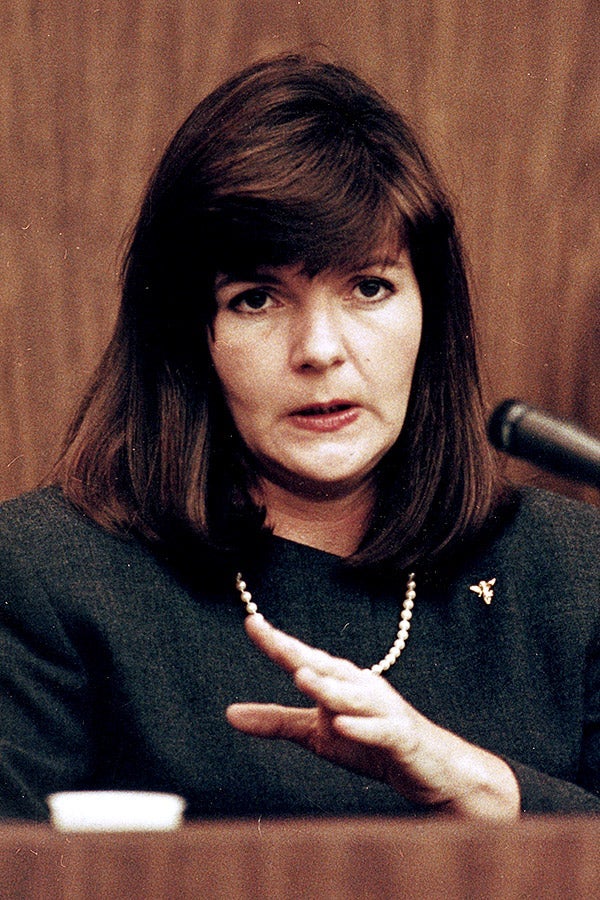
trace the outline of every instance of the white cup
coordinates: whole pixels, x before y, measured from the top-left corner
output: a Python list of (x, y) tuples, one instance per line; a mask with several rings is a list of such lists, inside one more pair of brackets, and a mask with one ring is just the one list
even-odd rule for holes
[(133, 791), (75, 791), (54, 793), (46, 799), (50, 810), (51, 825), (62, 831), (156, 831), (172, 830), (181, 825), (186, 804), (184, 799), (177, 795), (164, 793)]

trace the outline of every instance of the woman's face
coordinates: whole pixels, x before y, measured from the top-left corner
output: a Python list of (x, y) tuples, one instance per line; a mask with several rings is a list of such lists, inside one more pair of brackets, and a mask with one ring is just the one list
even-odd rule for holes
[(216, 280), (217, 312), (209, 339), (211, 354), (228, 407), (241, 437), (256, 460), (260, 475), (299, 494), (339, 494), (362, 486), (399, 436), (404, 421), (421, 334), (422, 316), (421, 297), (407, 251), (397, 256), (371, 259), (349, 271), (328, 271), (308, 278), (301, 265), (259, 269), (246, 281), (220, 274)]

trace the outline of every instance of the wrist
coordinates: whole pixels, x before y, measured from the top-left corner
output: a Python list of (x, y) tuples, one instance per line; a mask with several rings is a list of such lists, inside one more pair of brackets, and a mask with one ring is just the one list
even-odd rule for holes
[(466, 754), (460, 762), (459, 782), (464, 787), (444, 805), (446, 811), (454, 815), (491, 821), (511, 821), (519, 818), (521, 813), (521, 801), (519, 784), (511, 767), (502, 759), (485, 750), (473, 747), (471, 753)]

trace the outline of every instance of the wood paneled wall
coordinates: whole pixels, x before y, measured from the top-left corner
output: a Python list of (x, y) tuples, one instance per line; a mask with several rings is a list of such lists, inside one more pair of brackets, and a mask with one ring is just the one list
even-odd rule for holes
[[(598, 339), (599, 244), (598, 197), (598, 25), (600, 6), (596, 0), (179, 0), (52, 0), (4, 0), (0, 7), (0, 268), (0, 498), (31, 488), (51, 466), (63, 427), (109, 336), (116, 311), (118, 257), (144, 185), (170, 134), (199, 98), (231, 72), (268, 53), (319, 47), (321, 54), (350, 65), (388, 95), (417, 124), (459, 202), (465, 240), (470, 252), (491, 402), (515, 395), (600, 431)], [(519, 476), (531, 478), (535, 471), (519, 467)]]

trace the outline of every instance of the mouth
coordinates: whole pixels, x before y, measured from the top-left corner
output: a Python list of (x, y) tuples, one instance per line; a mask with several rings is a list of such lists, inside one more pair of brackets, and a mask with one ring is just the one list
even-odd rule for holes
[(347, 402), (341, 401), (328, 404), (319, 404), (302, 408), (294, 411), (291, 415), (304, 416), (324, 416), (339, 413), (354, 408), (354, 404)]
[(329, 403), (309, 405), (295, 410), (290, 413), (290, 419), (298, 427), (304, 430), (323, 433), (338, 431), (354, 423), (360, 415), (361, 409), (358, 405), (349, 401), (335, 400)]

